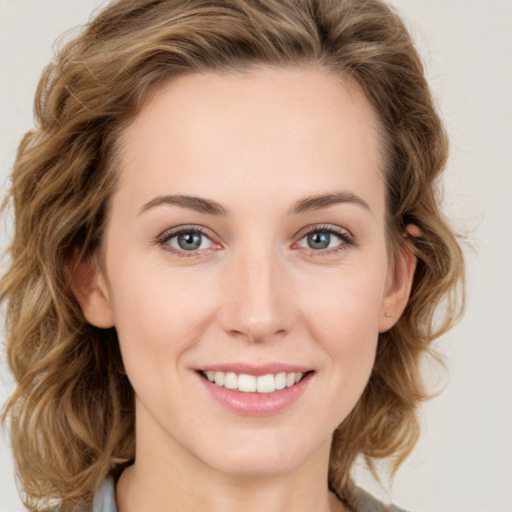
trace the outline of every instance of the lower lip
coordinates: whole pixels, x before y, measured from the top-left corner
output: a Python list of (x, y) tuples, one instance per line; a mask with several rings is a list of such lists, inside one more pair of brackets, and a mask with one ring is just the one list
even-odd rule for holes
[(265, 416), (275, 414), (284, 410), (296, 402), (305, 391), (314, 372), (310, 372), (303, 377), (300, 382), (289, 387), (269, 393), (250, 393), (233, 390), (218, 386), (211, 382), (200, 374), (199, 377), (205, 387), (213, 398), (229, 409), (241, 415), (254, 416)]

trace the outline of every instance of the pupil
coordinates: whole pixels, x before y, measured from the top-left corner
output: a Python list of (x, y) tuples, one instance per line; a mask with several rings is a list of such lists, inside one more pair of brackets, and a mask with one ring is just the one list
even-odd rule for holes
[(201, 234), (197, 233), (185, 233), (178, 236), (178, 243), (181, 249), (186, 250), (191, 250), (198, 249), (201, 244)]
[(329, 247), (330, 241), (330, 234), (323, 232), (316, 232), (308, 235), (308, 244), (310, 248), (317, 249), (324, 249)]

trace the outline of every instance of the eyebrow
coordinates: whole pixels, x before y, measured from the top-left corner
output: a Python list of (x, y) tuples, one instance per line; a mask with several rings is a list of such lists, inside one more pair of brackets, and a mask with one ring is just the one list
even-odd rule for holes
[(291, 209), (289, 213), (292, 214), (298, 214), (318, 210), (342, 203), (351, 203), (360, 206), (369, 211), (371, 210), (368, 204), (362, 198), (355, 194), (347, 191), (340, 191), (331, 193), (311, 196), (297, 201)]
[(149, 209), (162, 205), (172, 205), (193, 210), (202, 213), (213, 215), (226, 215), (227, 211), (224, 207), (214, 201), (207, 199), (192, 196), (182, 195), (166, 195), (162, 196), (159, 196), (151, 200), (143, 205), (140, 211), (140, 213), (147, 211)]
[[(166, 195), (156, 197), (143, 205), (139, 213), (144, 212), (152, 208), (163, 205), (172, 205), (193, 210), (198, 212), (212, 215), (223, 216), (228, 213), (224, 207), (215, 201), (199, 197), (183, 195)], [(348, 191), (341, 191), (330, 193), (311, 196), (300, 200), (295, 203), (290, 210), (288, 214), (299, 214), (322, 209), (341, 203), (350, 203), (358, 205), (370, 211), (369, 205), (360, 197)]]

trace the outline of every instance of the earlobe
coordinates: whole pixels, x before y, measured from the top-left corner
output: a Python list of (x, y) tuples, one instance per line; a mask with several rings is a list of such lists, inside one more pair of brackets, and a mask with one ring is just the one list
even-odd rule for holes
[(402, 243), (399, 250), (394, 267), (390, 269), (388, 280), (386, 287), (386, 294), (382, 303), (379, 320), (379, 332), (381, 333), (391, 329), (401, 316), (408, 302), (410, 294), (417, 262), (416, 258), (411, 249), (406, 243)]
[(81, 261), (75, 266), (71, 281), (71, 289), (81, 308), (84, 316), (89, 323), (100, 328), (110, 328), (114, 326), (114, 317), (106, 284), (105, 279), (95, 256), (91, 256)]

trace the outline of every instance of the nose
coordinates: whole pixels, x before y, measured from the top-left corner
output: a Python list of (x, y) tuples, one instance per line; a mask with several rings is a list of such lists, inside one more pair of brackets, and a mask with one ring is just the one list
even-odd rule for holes
[(287, 271), (285, 262), (271, 250), (263, 251), (247, 251), (235, 257), (235, 261), (231, 261), (224, 277), (223, 301), (219, 316), (220, 323), (223, 330), (231, 335), (253, 342), (260, 342), (284, 336), (292, 329), (296, 318), (294, 313), (292, 297), (293, 293), (293, 282)]

